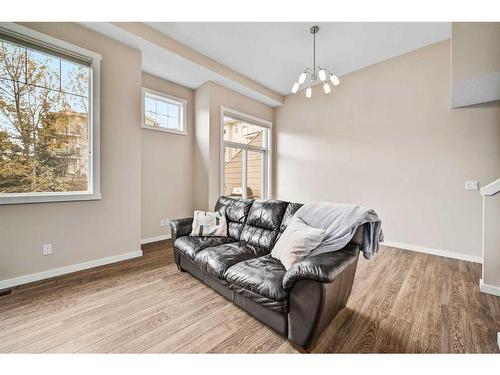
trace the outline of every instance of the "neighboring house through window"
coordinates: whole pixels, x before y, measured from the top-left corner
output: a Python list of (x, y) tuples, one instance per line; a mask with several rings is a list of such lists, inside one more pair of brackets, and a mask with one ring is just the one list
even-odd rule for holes
[(98, 106), (94, 105), (98, 97), (98, 85), (92, 84), (99, 71), (99, 55), (17, 25), (0, 28), (0, 204), (74, 200), (99, 199)]

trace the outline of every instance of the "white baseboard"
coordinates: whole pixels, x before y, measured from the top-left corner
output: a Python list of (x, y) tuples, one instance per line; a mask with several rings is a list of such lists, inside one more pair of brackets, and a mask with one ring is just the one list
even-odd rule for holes
[(474, 256), (465, 254), (426, 247), (416, 245), (406, 244), (388, 241), (385, 241), (380, 244), (383, 245), (412, 251), (445, 257), (450, 258), (478, 263), (482, 263), (482, 257), (478, 256)]
[(118, 255), (85, 262), (63, 267), (53, 269), (41, 272), (21, 276), (4, 280), (0, 280), (0, 290), (49, 278), (79, 271), (117, 262), (142, 256), (143, 255), (142, 250), (135, 251)]
[(500, 287), (492, 286), (493, 285), (484, 284), (483, 279), (480, 279), (480, 290), (481, 292), (491, 294), (500, 297)]
[(154, 237), (150, 237), (141, 239), (141, 244), (147, 244), (149, 243), (161, 241), (171, 239), (171, 235), (167, 234), (168, 235), (163, 235)]

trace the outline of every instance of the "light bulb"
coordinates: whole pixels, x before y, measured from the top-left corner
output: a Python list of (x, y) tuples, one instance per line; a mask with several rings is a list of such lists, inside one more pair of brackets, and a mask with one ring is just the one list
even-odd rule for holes
[(326, 74), (325, 70), (321, 69), (320, 71), (319, 69), (318, 76), (321, 81), (325, 81), (326, 79)]
[(298, 82), (299, 84), (303, 84), (305, 81), (307, 77), (306, 73), (304, 71), (299, 77)]
[(331, 93), (331, 89), (328, 83), (324, 83), (323, 88), (323, 89), (325, 93), (326, 94), (327, 94)]
[(310, 86), (309, 88), (306, 89), (306, 98), (311, 98), (312, 94), (312, 90)]
[(340, 82), (336, 75), (331, 74), (333, 75), (330, 76), (330, 80), (333, 84), (335, 86), (339, 85)]
[(297, 82), (296, 81), (293, 85), (292, 90), (291, 88), (291, 92), (295, 94), (295, 92), (296, 94), (298, 90), (300, 86), (301, 85)]

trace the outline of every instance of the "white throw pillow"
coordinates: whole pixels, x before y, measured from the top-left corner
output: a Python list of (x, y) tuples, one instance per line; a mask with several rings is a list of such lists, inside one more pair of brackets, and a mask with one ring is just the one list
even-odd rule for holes
[(216, 212), (194, 211), (191, 236), (227, 236), (227, 224), (224, 210), (220, 210), (222, 211)]
[(325, 230), (312, 227), (307, 225), (300, 218), (294, 218), (292, 220), (276, 243), (271, 253), (271, 256), (281, 261), (286, 270), (290, 269), (294, 264), (307, 255), (319, 245), (325, 236)]

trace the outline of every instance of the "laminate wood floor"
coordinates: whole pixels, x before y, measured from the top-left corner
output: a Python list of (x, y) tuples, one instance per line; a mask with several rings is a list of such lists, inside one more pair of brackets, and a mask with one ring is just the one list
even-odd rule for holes
[[(0, 352), (43, 353), (133, 353), (148, 352), (289, 353), (296, 352), (285, 339), (187, 273), (180, 273), (175, 266), (170, 242), (166, 242), (143, 246), (143, 257), (22, 286), (15, 289), (11, 295), (0, 297)], [(500, 298), (479, 292), (480, 265), (468, 262), (384, 247), (371, 262), (361, 257), (351, 297), (347, 306), (328, 327), (311, 351), (321, 353), (499, 353), (496, 334), (500, 329)]]

